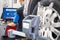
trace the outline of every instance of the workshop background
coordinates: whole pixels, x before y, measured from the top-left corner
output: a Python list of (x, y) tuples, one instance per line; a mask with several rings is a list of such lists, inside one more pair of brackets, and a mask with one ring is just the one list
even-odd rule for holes
[(60, 40), (60, 0), (0, 0), (0, 40)]
[[(17, 8), (21, 7), (21, 4), (22, 0), (21, 1), (19, 0), (0, 0), (0, 20), (3, 12), (3, 8)], [(2, 40), (2, 36), (5, 35), (5, 31), (7, 24), (5, 24), (7, 23), (3, 24), (4, 22), (1, 23), (0, 21), (0, 40)]]

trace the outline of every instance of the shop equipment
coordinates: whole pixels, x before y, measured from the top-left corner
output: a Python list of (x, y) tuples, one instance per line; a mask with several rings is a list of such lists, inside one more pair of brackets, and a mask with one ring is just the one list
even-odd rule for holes
[(7, 31), (9, 32), (8, 35), (10, 38), (14, 38), (16, 34), (17, 35), (24, 37), (27, 37), (28, 39), (35, 40), (41, 40), (39, 39), (43, 40), (47, 40), (49, 38), (40, 38), (38, 33), (40, 20), (38, 19), (40, 19), (39, 16), (31, 15), (28, 16), (23, 19), (23, 32), (22, 32), (11, 30)]

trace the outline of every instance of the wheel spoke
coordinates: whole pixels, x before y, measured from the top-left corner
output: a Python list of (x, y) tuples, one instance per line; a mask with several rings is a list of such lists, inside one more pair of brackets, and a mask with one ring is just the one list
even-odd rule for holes
[(52, 27), (51, 30), (53, 32), (57, 35), (60, 35), (60, 31), (59, 31), (56, 29)]
[(60, 22), (56, 23), (54, 23), (53, 22), (52, 27), (60, 27)]

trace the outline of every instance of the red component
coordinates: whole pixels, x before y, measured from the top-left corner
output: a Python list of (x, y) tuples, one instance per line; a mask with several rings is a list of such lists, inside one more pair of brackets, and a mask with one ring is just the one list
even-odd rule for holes
[(8, 36), (8, 30), (12, 29), (15, 30), (16, 30), (16, 25), (15, 27), (7, 26), (6, 29), (6, 36)]

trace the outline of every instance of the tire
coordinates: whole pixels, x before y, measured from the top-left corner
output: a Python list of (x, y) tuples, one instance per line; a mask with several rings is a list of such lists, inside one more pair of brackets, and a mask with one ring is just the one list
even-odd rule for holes
[[(30, 2), (28, 6), (28, 16), (29, 14), (37, 14), (37, 8), (38, 6), (37, 6), (37, 3), (40, 1), (42, 6), (43, 5), (43, 6), (49, 6), (49, 4), (52, 2), (54, 3), (54, 5), (53, 8), (58, 11), (59, 14), (60, 16), (60, 0), (30, 0)], [(36, 7), (37, 6), (37, 7)]]
[[(60, 16), (60, 1), (58, 0), (42, 0), (41, 3), (41, 5), (45, 6), (49, 6), (49, 5), (52, 1), (54, 3), (53, 7), (59, 14)], [(55, 33), (52, 33), (52, 37), (55, 39), (57, 36)], [(55, 29), (56, 29), (56, 28), (55, 27)], [(58, 29), (57, 28), (57, 30), (58, 30)], [(59, 28), (59, 30), (60, 30), (60, 29)], [(59, 38), (58, 37), (58, 39), (59, 39)]]
[(33, 11), (38, 2), (39, 1), (41, 0), (30, 0), (28, 7), (28, 15), (32, 14)]
[(43, 0), (41, 1), (41, 5), (45, 6), (49, 6), (49, 5), (52, 1), (54, 4), (53, 8), (57, 11), (58, 11), (58, 12), (60, 16), (60, 1), (58, 0), (45, 0), (47, 1)]
[[(29, 14), (28, 15), (32, 14), (35, 15), (37, 14), (37, 7), (38, 7), (37, 3), (40, 1), (41, 3), (41, 5), (45, 6), (49, 6), (49, 5), (52, 1), (54, 3), (53, 7), (59, 14), (60, 16), (60, 0), (41, 0), (42, 1), (39, 0), (34, 0), (30, 1), (30, 3), (28, 7), (28, 12)], [(53, 36), (54, 39), (56, 37), (54, 33)], [(59, 30), (60, 30), (60, 29), (59, 28)], [(59, 38), (58, 37), (58, 39), (59, 39)]]

